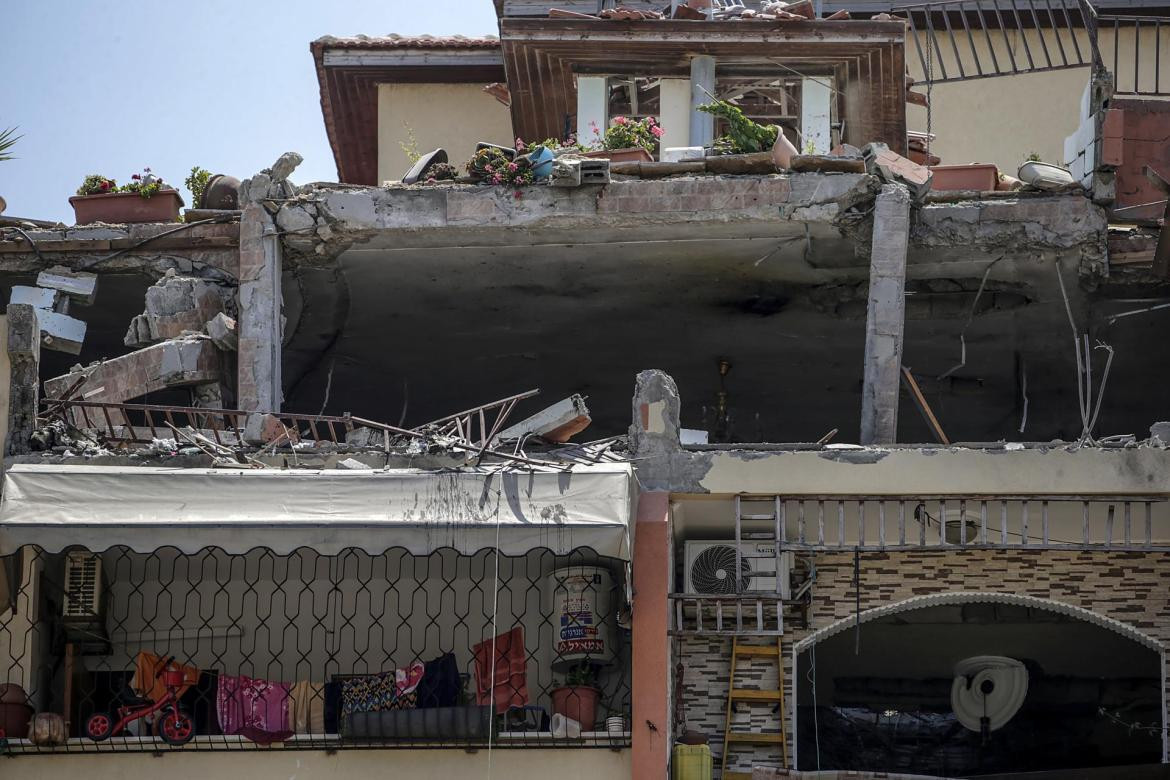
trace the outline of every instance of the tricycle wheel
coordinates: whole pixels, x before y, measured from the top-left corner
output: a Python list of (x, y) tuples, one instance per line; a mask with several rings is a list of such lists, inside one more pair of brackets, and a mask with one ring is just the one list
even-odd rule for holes
[(85, 727), (85, 732), (88, 737), (95, 741), (103, 741), (111, 736), (113, 725), (113, 719), (108, 713), (96, 713), (87, 720)]
[(173, 745), (184, 745), (193, 738), (195, 731), (192, 718), (185, 713), (177, 710), (170, 710), (163, 717), (159, 725), (159, 734), (166, 743)]

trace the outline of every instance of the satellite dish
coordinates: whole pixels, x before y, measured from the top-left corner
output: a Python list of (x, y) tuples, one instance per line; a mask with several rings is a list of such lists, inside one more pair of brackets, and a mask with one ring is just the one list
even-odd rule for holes
[(1000, 729), (1019, 711), (1027, 694), (1028, 682), (1028, 673), (1023, 663), (1015, 659), (996, 656), (975, 656), (960, 661), (955, 667), (951, 693), (952, 708), (959, 722), (967, 729), (983, 733)]

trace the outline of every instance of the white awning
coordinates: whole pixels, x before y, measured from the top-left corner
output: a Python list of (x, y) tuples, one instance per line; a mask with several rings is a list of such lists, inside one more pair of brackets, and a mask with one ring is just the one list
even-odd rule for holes
[(17, 464), (5, 474), (0, 510), (0, 555), (32, 543), (53, 552), (75, 545), (96, 551), (124, 545), (142, 553), (171, 545), (188, 554), (212, 546), (235, 554), (263, 546), (283, 555), (303, 546), (330, 555), (352, 546), (377, 554), (396, 546), (421, 555), (447, 547), (468, 555), (498, 545), (504, 554), (517, 555), (543, 547), (561, 555), (580, 547), (629, 560), (634, 484), (631, 468), (617, 463), (575, 467), (562, 472), (475, 470), (446, 471), (390, 470), (195, 469)]

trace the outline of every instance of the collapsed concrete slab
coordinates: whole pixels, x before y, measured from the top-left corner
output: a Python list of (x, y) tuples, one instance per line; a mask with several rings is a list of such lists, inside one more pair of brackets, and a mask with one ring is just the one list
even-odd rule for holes
[(124, 402), (167, 388), (219, 383), (223, 378), (220, 353), (208, 336), (190, 335), (157, 344), (122, 356), (94, 364), (44, 382), (44, 390), (47, 398), (59, 398), (84, 377), (85, 382), (77, 391), (75, 397), (85, 401), (117, 403)]

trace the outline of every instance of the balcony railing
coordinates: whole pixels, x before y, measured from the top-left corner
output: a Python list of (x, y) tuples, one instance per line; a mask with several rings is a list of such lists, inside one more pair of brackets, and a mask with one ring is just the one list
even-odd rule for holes
[[(811, 550), (856, 549), (866, 551), (997, 548), (1028, 549), (1085, 549), (1127, 551), (1170, 551), (1170, 510), (1163, 497), (1114, 495), (951, 495), (871, 496), (811, 495), (742, 499), (745, 507), (754, 500), (780, 514), (781, 550)], [(744, 534), (751, 534), (750, 521), (745, 521)]]
[[(239, 555), (209, 548), (190, 555), (169, 547), (142, 553), (120, 546), (97, 552), (73, 548), (56, 554), (29, 545), (0, 560), (0, 728), (7, 724), (6, 749), (15, 752), (84, 752), (235, 749), (248, 747), (334, 749), (407, 746), (512, 747), (619, 747), (629, 744), (629, 646), (624, 565), (583, 548), (562, 556), (543, 548), (518, 557), (489, 550), (466, 556), (447, 548), (424, 556), (396, 548), (378, 554), (352, 549), (328, 556), (303, 548), (284, 556), (260, 547)], [(59, 714), (67, 723), (62, 738), (34, 743), (19, 728), (33, 712)]]

